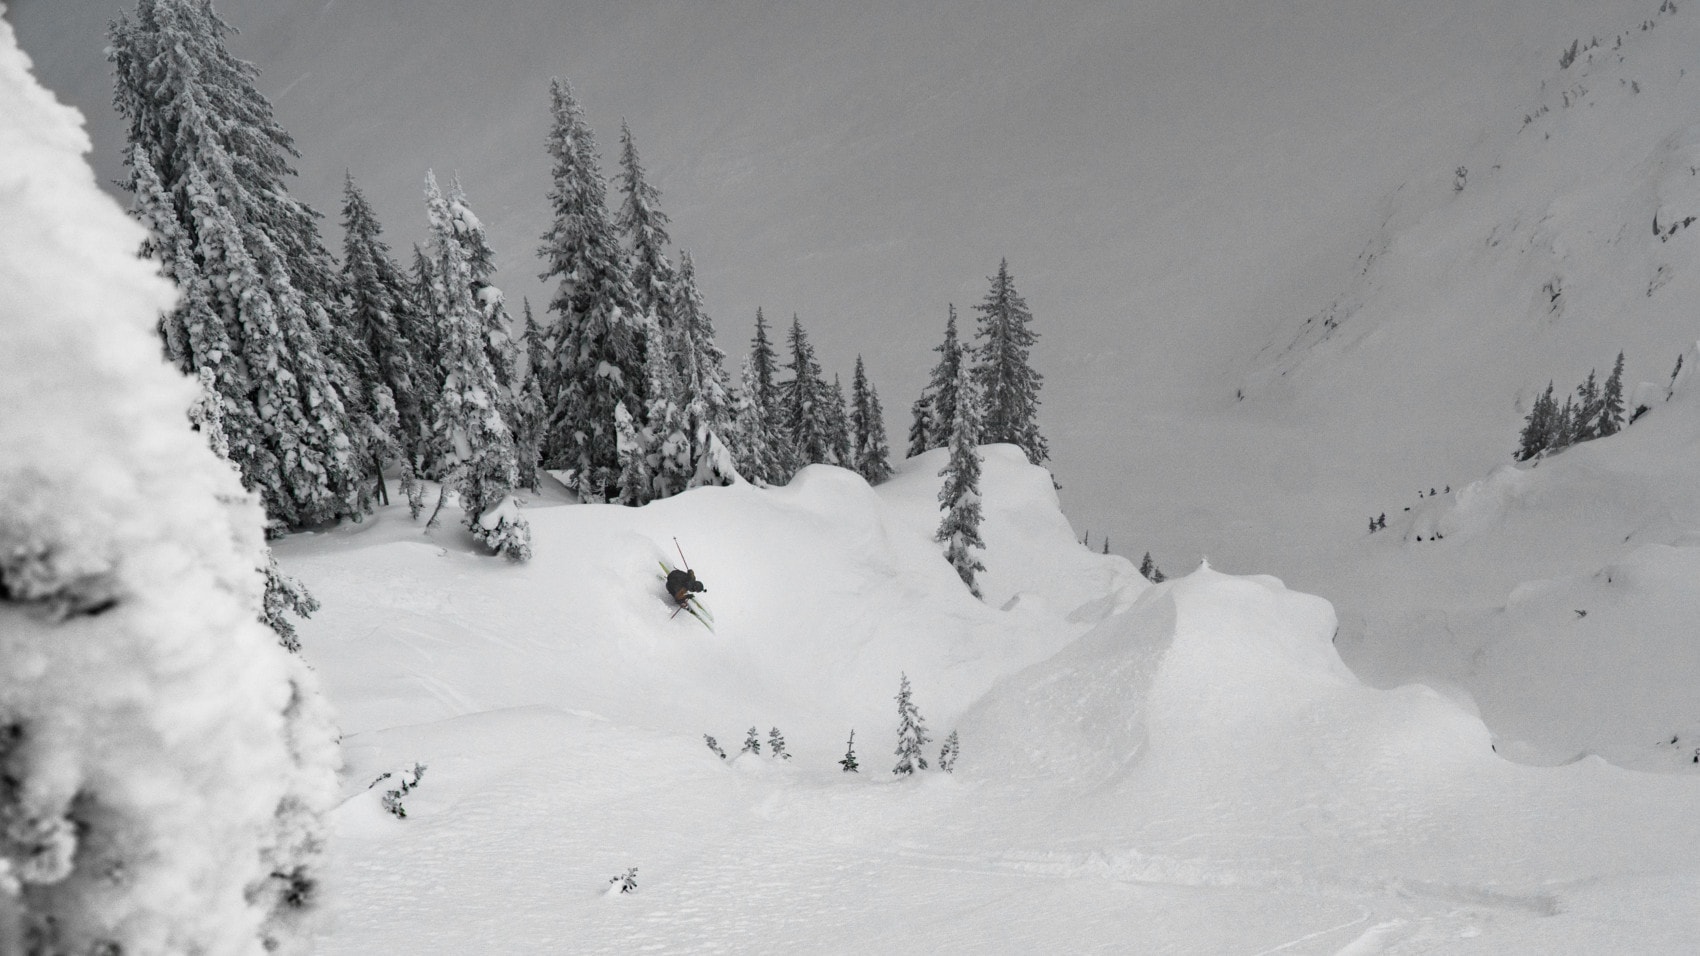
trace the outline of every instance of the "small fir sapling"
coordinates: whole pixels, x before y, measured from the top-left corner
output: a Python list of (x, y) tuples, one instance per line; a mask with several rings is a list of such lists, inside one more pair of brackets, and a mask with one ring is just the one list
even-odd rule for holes
[(953, 729), (947, 737), (941, 749), (939, 760), (939, 768), (948, 773), (953, 772), (953, 768), (959, 753), (958, 733)]
[(636, 875), (637, 867), (630, 867), (622, 874), (615, 875), (608, 881), (611, 886), (617, 886), (621, 894), (633, 893), (637, 888)]
[(927, 764), (923, 755), (923, 749), (930, 740), (925, 731), (924, 720), (913, 703), (910, 684), (905, 672), (901, 678), (900, 693), (896, 696), (900, 720), (898, 745), (895, 751), (898, 761), (892, 772), (896, 774), (909, 775), (918, 770), (927, 770)]
[(859, 764), (854, 753), (854, 730), (851, 729), (845, 755), (839, 762), (843, 773), (859, 772)]
[(1146, 552), (1139, 568), (1139, 573), (1152, 583), (1160, 583), (1167, 578), (1156, 565), (1150, 553)]
[(707, 747), (722, 760), (726, 759), (727, 755), (718, 743), (715, 737), (704, 733), (704, 737)]
[(747, 731), (747, 736), (742, 748), (741, 753), (753, 753), (757, 755), (761, 754), (761, 745), (757, 728), (753, 726)]
[(769, 745), (772, 757), (787, 760), (791, 759), (791, 755), (785, 750), (785, 739), (777, 727), (772, 727), (769, 734)]

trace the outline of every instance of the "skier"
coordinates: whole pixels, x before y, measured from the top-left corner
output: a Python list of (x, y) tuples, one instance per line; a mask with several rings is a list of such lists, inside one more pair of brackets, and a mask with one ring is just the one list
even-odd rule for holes
[(687, 568), (671, 570), (668, 574), (666, 580), (667, 591), (679, 606), (686, 606), (692, 594), (696, 592), (706, 592), (706, 588), (696, 577), (693, 570)]

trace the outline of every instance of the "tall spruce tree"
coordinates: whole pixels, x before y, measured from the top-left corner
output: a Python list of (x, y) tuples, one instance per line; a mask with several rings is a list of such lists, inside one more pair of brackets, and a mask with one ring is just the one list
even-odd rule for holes
[(140, 0), (134, 18), (122, 15), (110, 25), (108, 55), (115, 72), (114, 105), (127, 124), (129, 177), (124, 185), (136, 196), (132, 213), (155, 232), (148, 248), (185, 294), (160, 323), (168, 357), (191, 376), (208, 367), (223, 402), (230, 457), (276, 524), (297, 527), (366, 512), (377, 457), (370, 445), (379, 430), (370, 395), (357, 377), (364, 350), (342, 313), (337, 268), (319, 236), (315, 212), (289, 196), (285, 184), (296, 149), (254, 84), (258, 70), (230, 55), (223, 40), (232, 30), (203, 0)]
[(832, 462), (836, 459), (830, 402), (837, 400), (823, 380), (820, 367), (799, 318), (795, 314), (788, 338), (790, 361), (786, 367), (792, 376), (775, 388), (780, 425), (782, 453), (788, 453), (786, 479), (807, 464)]
[(528, 300), (523, 300), (523, 339), (525, 360), (516, 405), (517, 426), (516, 445), (516, 461), (520, 485), (536, 492), (540, 487), (540, 462), (543, 433), (547, 423), (548, 407), (544, 397), (547, 392), (545, 373), (549, 366), (549, 349), (545, 334), (535, 321)]
[(1599, 437), (1606, 437), (1614, 434), (1622, 429), (1625, 409), (1623, 386), (1624, 354), (1620, 351), (1613, 368), (1604, 385), (1601, 397), (1601, 406), (1597, 429)]
[[(725, 355), (716, 342), (715, 329), (696, 284), (694, 262), (688, 252), (682, 252), (671, 298), (674, 304), (673, 352), (678, 363), (680, 393), (690, 444), (689, 454), (693, 471), (692, 486), (703, 483), (718, 470), (712, 445), (726, 442), (732, 429), (732, 402), (725, 364)], [(722, 475), (713, 483), (726, 483), (732, 476)]]
[(1030, 350), (1037, 336), (1029, 327), (1033, 317), (1023, 297), (1017, 292), (1006, 260), (1002, 260), (987, 297), (976, 309), (980, 314), (974, 350), (974, 380), (981, 397), (983, 417), (981, 443), (1011, 443), (1021, 448), (1034, 465), (1048, 460), (1048, 445), (1038, 430), (1037, 415), (1042, 377), (1030, 364)]
[(651, 326), (627, 277), (624, 262), (606, 206), (606, 189), (592, 135), (569, 86), (556, 78), (551, 85), (551, 129), (547, 146), (553, 161), (550, 201), (554, 217), (539, 253), (548, 265), (539, 278), (559, 282), (548, 309), (556, 314), (554, 369), (559, 391), (544, 397), (552, 404), (543, 457), (546, 466), (571, 470), (577, 492), (585, 501), (605, 501), (620, 494), (621, 458), (616, 432), (614, 405), (622, 405), (633, 418), (641, 418), (647, 398), (645, 360)]
[(876, 390), (866, 377), (862, 357), (858, 354), (855, 365), (852, 388), (851, 429), (854, 446), (853, 455), (853, 467), (871, 485), (877, 485), (888, 479), (892, 473), (884, 423), (884, 414)]
[(418, 311), (409, 284), (381, 236), (381, 227), (371, 207), (349, 173), (345, 178), (343, 217), (344, 234), (343, 293), (352, 323), (363, 339), (377, 377), (371, 386), (388, 388), (397, 414), (396, 442), (399, 448), (404, 486), (409, 483), (429, 459), (429, 443), (436, 410), (434, 376), (424, 373), (419, 364), (420, 351), (415, 343), (425, 322)]
[(1575, 432), (1575, 441), (1587, 441), (1599, 437), (1600, 418), (1603, 407), (1603, 401), (1595, 370), (1591, 369), (1586, 379), (1576, 390)]
[(776, 484), (783, 480), (776, 435), (768, 408), (760, 399), (761, 390), (752, 356), (746, 358), (741, 367), (741, 386), (735, 397), (733, 412), (732, 450), (737, 471), (750, 482), (760, 485)]
[(436, 257), (433, 269), (437, 285), (433, 297), (441, 310), (434, 318), (440, 340), (443, 390), (434, 429), (438, 447), (444, 461), (443, 495), (452, 487), (458, 497), (468, 530), (484, 544), (516, 562), (530, 558), (530, 528), (513, 503), (512, 494), (519, 482), (514, 439), (507, 415), (513, 412), (492, 366), (485, 314), (475, 297), (473, 264), (467, 247), (462, 244), (464, 219), (441, 192), (433, 174), (426, 173), (427, 206)]
[(629, 278), (640, 308), (656, 317), (664, 340), (673, 333), (674, 315), (673, 303), (675, 272), (664, 251), (670, 241), (666, 228), (669, 219), (659, 208), (659, 191), (647, 181), (629, 128), (623, 120), (621, 130), (620, 185), (624, 199), (615, 221), (627, 255)]
[(851, 430), (849, 405), (839, 376), (835, 373), (833, 384), (825, 394), (825, 409), (829, 434), (829, 442), (831, 457), (828, 463), (854, 470), (854, 440)]
[(929, 382), (923, 393), (931, 395), (931, 416), (930, 429), (923, 440), (926, 446), (922, 451), (948, 446), (954, 427), (954, 410), (957, 406), (956, 385), (959, 367), (964, 363), (965, 349), (959, 344), (955, 304), (950, 304), (944, 338), (940, 345), (934, 347), (934, 351), (940, 353), (940, 358), (933, 368)]
[(892, 773), (902, 775), (911, 775), (917, 770), (926, 770), (928, 765), (924, 755), (924, 748), (931, 738), (927, 735), (924, 720), (913, 701), (911, 687), (907, 675), (902, 673), (899, 693), (896, 698), (900, 722), (898, 733), (899, 740), (895, 753), (898, 759)]
[(975, 598), (982, 597), (976, 581), (976, 573), (985, 570), (975, 553), (985, 548), (979, 533), (982, 511), (979, 485), (981, 461), (976, 439), (982, 428), (979, 419), (979, 408), (974, 381), (968, 366), (964, 363), (959, 367), (956, 388), (957, 407), (952, 410), (955, 424), (949, 446), (950, 456), (940, 475), (944, 480), (939, 495), (939, 501), (945, 512), (934, 538), (946, 544), (946, 557)]

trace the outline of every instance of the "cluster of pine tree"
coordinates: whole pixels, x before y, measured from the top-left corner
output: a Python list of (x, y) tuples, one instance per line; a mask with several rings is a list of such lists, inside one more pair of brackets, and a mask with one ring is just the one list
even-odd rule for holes
[[(120, 17), (109, 30), (118, 109), (127, 122), (131, 212), (153, 232), (145, 250), (183, 292), (177, 307), (159, 321), (165, 352), (206, 389), (195, 419), (263, 503), (275, 531), (358, 518), (388, 500), (385, 473), (397, 475), (416, 518), (424, 508), (424, 480), (441, 487), (428, 527), (451, 495), (458, 500), (468, 531), (494, 551), (519, 561), (530, 557), (530, 533), (515, 492), (539, 486), (539, 469), (556, 470), (583, 501), (638, 505), (704, 484), (783, 484), (809, 463), (834, 463), (879, 484), (892, 473), (882, 405), (858, 355), (848, 400), (836, 375), (829, 385), (799, 318), (792, 317), (782, 365), (761, 310), (738, 388), (732, 385), (686, 251), (673, 263), (659, 191), (648, 182), (629, 128), (622, 126), (618, 209), (611, 212), (595, 140), (569, 85), (552, 82), (548, 143), (553, 221), (538, 250), (555, 291), (540, 323), (527, 302), (517, 323), (498, 287), (494, 252), (458, 178), (445, 191), (428, 170), (423, 187), (430, 241), (414, 245), (411, 271), (396, 264), (373, 210), (350, 175), (344, 184), (342, 263), (337, 263), (318, 234), (317, 215), (284, 188), (296, 150), (255, 85), (256, 68), (231, 56), (223, 41), (231, 30), (203, 0), (140, 0), (134, 16)], [(970, 590), (980, 566), (979, 444), (1011, 442), (1038, 465), (1049, 457), (1035, 420), (1041, 376), (1029, 364), (1032, 316), (1004, 262), (991, 282), (972, 345), (958, 344), (952, 306), (939, 362), (915, 409), (909, 454), (949, 447), (937, 537)]]
[(551, 86), (552, 226), (542, 239), (543, 279), (557, 282), (542, 325), (527, 305), (517, 328), (495, 279), (495, 255), (458, 179), (445, 192), (427, 171), (424, 194), (430, 241), (414, 247), (411, 275), (395, 262), (373, 211), (350, 175), (345, 184), (341, 267), (320, 238), (316, 215), (284, 188), (296, 150), (253, 82), (258, 71), (226, 50), (229, 27), (202, 0), (141, 0), (110, 29), (116, 105), (129, 126), (127, 161), (133, 214), (153, 232), (144, 252), (183, 290), (179, 305), (159, 321), (166, 354), (206, 387), (196, 420), (263, 503), (275, 531), (358, 518), (388, 500), (384, 473), (397, 474), (416, 518), (424, 506), (422, 479), (439, 482), (438, 511), (450, 494), (458, 499), (469, 531), (494, 550), (520, 561), (529, 556), (529, 531), (513, 493), (538, 486), (540, 468), (559, 469), (582, 500), (638, 504), (741, 475), (759, 483), (781, 483), (809, 462), (837, 463), (882, 482), (891, 472), (880, 402), (858, 358), (849, 406), (837, 381), (827, 386), (799, 321), (791, 324), (789, 380), (776, 380), (778, 365), (758, 311), (756, 341), (741, 393), (731, 387), (688, 252), (673, 263), (658, 191), (648, 183), (629, 129), (622, 127), (618, 209), (611, 214), (595, 141), (568, 84)]
[(1545, 454), (1555, 453), (1574, 444), (1615, 434), (1625, 426), (1625, 409), (1622, 380), (1624, 357), (1620, 351), (1612, 371), (1602, 387), (1597, 381), (1596, 371), (1592, 370), (1573, 395), (1566, 395), (1561, 407), (1554, 398), (1554, 386), (1550, 383), (1542, 395), (1537, 398), (1526, 419), (1513, 458), (1518, 461), (1528, 461)]
[(945, 513), (935, 538), (947, 546), (946, 556), (975, 597), (980, 596), (975, 574), (986, 569), (974, 553), (985, 548), (978, 531), (981, 519), (979, 444), (1008, 443), (1020, 447), (1035, 466), (1048, 460), (1048, 447), (1037, 426), (1038, 393), (1043, 377), (1030, 366), (1030, 351), (1038, 335), (1028, 327), (1034, 317), (1016, 288), (1006, 260), (1002, 260), (985, 300), (975, 308), (979, 314), (975, 345), (966, 345), (959, 342), (955, 306), (949, 306), (943, 342), (933, 350), (941, 354), (920, 397), (913, 403), (908, 452), (910, 458), (939, 447), (950, 449), (939, 500)]

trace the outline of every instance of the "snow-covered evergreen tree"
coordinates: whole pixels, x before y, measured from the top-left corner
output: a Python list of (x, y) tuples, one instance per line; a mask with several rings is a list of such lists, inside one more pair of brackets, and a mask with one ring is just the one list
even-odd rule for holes
[(647, 393), (646, 416), (648, 424), (636, 436), (643, 446), (647, 457), (650, 486), (637, 502), (630, 499), (624, 476), (622, 478), (622, 501), (628, 504), (639, 504), (676, 494), (686, 489), (695, 472), (686, 407), (681, 404), (682, 390), (677, 379), (677, 370), (667, 350), (652, 347), (646, 354)]
[(926, 732), (924, 720), (913, 701), (909, 679), (904, 672), (901, 678), (901, 685), (897, 700), (899, 717), (898, 742), (895, 752), (898, 759), (892, 773), (907, 775), (919, 770), (927, 770), (928, 764), (924, 757), (924, 749), (931, 739)]
[(749, 730), (740, 753), (752, 753), (758, 755), (761, 753), (761, 744), (757, 728), (753, 725)]
[[(184, 410), (197, 400), (197, 383), (161, 360), (156, 322), (194, 291), (211, 298), (210, 281), (177, 291), (134, 253), (146, 234), (101, 192), (80, 150), (87, 141), (79, 116), (37, 85), (8, 25), (0, 21), (0, 141), (6, 144), (0, 208), (6, 251), (0, 258), (0, 566), (0, 877), (6, 930), (0, 948), (16, 953), (301, 953), (310, 948), (324, 835), (321, 816), (337, 801), (335, 736), (311, 671), (264, 624), (265, 512), (212, 447), (228, 395), (202, 404), (199, 434), (185, 426)], [(209, 325), (183, 325), (178, 332), (215, 333)]]
[(944, 741), (939, 757), (939, 769), (949, 773), (953, 772), (955, 762), (959, 754), (959, 743), (957, 731), (953, 729)]
[[(398, 418), (393, 438), (398, 447), (404, 488), (406, 491), (430, 456), (431, 427), (436, 411), (435, 377), (421, 373), (415, 341), (424, 322), (412, 298), (410, 286), (383, 239), (376, 215), (350, 175), (345, 176), (343, 223), (345, 233), (342, 290), (351, 322), (363, 340), (375, 375), (368, 387), (388, 389)], [(418, 498), (410, 490), (410, 501)]]
[(669, 219), (659, 208), (659, 191), (647, 180), (629, 128), (623, 120), (621, 130), (620, 185), (624, 199), (614, 222), (626, 249), (629, 277), (639, 308), (655, 317), (665, 342), (673, 335), (675, 317), (673, 305), (675, 272), (664, 251), (670, 241), (666, 228)]
[(225, 428), (232, 460), (278, 524), (297, 527), (362, 513), (369, 508), (375, 469), (373, 401), (357, 376), (364, 349), (342, 313), (337, 269), (318, 232), (315, 213), (289, 195), (284, 182), (295, 147), (255, 85), (256, 69), (230, 55), (223, 40), (231, 30), (202, 0), (140, 0), (134, 16), (121, 16), (110, 26), (108, 56), (115, 70), (115, 107), (127, 123), (129, 179), (124, 185), (136, 196), (132, 213), (156, 234), (146, 246), (186, 295), (160, 322), (168, 356), (190, 375), (210, 366), (225, 404)]
[(777, 727), (772, 727), (769, 733), (769, 745), (771, 757), (788, 760), (792, 757), (786, 750), (786, 744), (783, 736)]
[(1603, 407), (1603, 400), (1595, 370), (1591, 369), (1587, 378), (1576, 390), (1575, 424), (1573, 429), (1575, 442), (1588, 441), (1599, 437), (1600, 417)]
[(1553, 447), (1557, 439), (1560, 426), (1558, 408), (1553, 397), (1554, 385), (1550, 382), (1544, 393), (1537, 397), (1527, 417), (1519, 439), (1519, 446), (1513, 457), (1518, 461), (1528, 461)]
[(885, 431), (883, 410), (877, 392), (866, 377), (862, 357), (858, 354), (855, 365), (852, 388), (851, 429), (854, 447), (852, 458), (854, 468), (871, 485), (881, 484), (891, 476), (890, 454)]
[(1152, 583), (1160, 583), (1167, 578), (1157, 566), (1150, 553), (1146, 552), (1138, 569), (1139, 573)]
[(855, 440), (851, 430), (849, 405), (839, 376), (835, 374), (833, 384), (825, 393), (824, 407), (829, 435), (830, 463), (854, 470)]
[(472, 296), (483, 327), (485, 351), (499, 388), (498, 399), (503, 418), (512, 424), (514, 418), (514, 406), (518, 398), (519, 342), (514, 338), (511, 318), (507, 312), (503, 293), (494, 283), (495, 272), (494, 255), (482, 223), (472, 209), (457, 175), (452, 181), (448, 201), (448, 209), (455, 236), (465, 252)]
[(979, 395), (983, 418), (979, 443), (1011, 443), (1023, 449), (1031, 463), (1038, 465), (1048, 459), (1048, 445), (1038, 430), (1037, 417), (1042, 376), (1030, 365), (1030, 350), (1037, 336), (1029, 327), (1033, 317), (1024, 299), (1016, 290), (1006, 260), (1002, 260), (986, 299), (976, 309), (980, 313), (974, 349), (973, 375)]
[(854, 730), (852, 729), (849, 735), (846, 752), (843, 758), (838, 762), (844, 773), (859, 772), (859, 765), (854, 750)]
[(955, 305), (950, 303), (943, 342), (933, 349), (940, 357), (931, 372), (929, 382), (922, 394), (931, 396), (928, 429), (920, 442), (925, 445), (911, 455), (927, 450), (948, 446), (954, 427), (954, 410), (957, 406), (957, 383), (959, 368), (964, 364), (966, 349), (959, 343)]
[(934, 404), (934, 397), (931, 391), (924, 391), (911, 407), (912, 419), (906, 452), (906, 458), (913, 458), (929, 450), (932, 436), (936, 428)]
[(783, 480), (775, 432), (768, 408), (760, 399), (761, 392), (753, 357), (747, 357), (741, 366), (741, 386), (734, 399), (733, 418), (734, 425), (732, 450), (737, 471), (749, 481), (763, 485), (778, 483)]
[(525, 359), (516, 405), (516, 462), (520, 485), (537, 492), (540, 488), (540, 461), (543, 432), (547, 422), (548, 407), (545, 400), (546, 388), (545, 381), (549, 352), (545, 334), (535, 322), (528, 300), (523, 302), (523, 341)]
[[(716, 460), (725, 454), (716, 455), (710, 445), (723, 444), (734, 428), (732, 402), (725, 364), (725, 355), (716, 342), (714, 325), (705, 308), (696, 284), (694, 261), (686, 251), (681, 256), (672, 297), (674, 314), (672, 339), (680, 377), (680, 394), (686, 419), (693, 473), (691, 487), (705, 483), (726, 484), (732, 480)], [(694, 477), (718, 475), (712, 479)]]
[(651, 437), (625, 408), (624, 404), (616, 404), (614, 411), (617, 443), (621, 466), (616, 502), (636, 508), (653, 500), (655, 485), (651, 453)]
[(1601, 406), (1597, 427), (1598, 437), (1605, 437), (1615, 434), (1623, 428), (1625, 409), (1623, 383), (1624, 355), (1620, 350), (1613, 368), (1604, 385), (1601, 397)]
[(945, 512), (935, 536), (937, 541), (946, 543), (946, 557), (975, 597), (981, 596), (975, 577), (977, 572), (985, 570), (975, 553), (985, 548), (979, 534), (982, 511), (979, 485), (982, 461), (974, 438), (981, 433), (978, 398), (971, 371), (965, 362), (958, 369), (956, 388), (957, 407), (953, 410), (954, 428), (949, 445), (950, 457), (940, 474), (944, 479), (939, 495), (939, 501)]
[(556, 78), (551, 85), (551, 128), (547, 146), (553, 161), (550, 201), (554, 219), (539, 251), (547, 266), (540, 278), (559, 282), (548, 309), (556, 315), (553, 365), (559, 391), (544, 396), (551, 403), (551, 416), (543, 453), (544, 466), (569, 470), (582, 500), (600, 501), (619, 496), (622, 469), (613, 406), (622, 404), (635, 419), (643, 416), (647, 397), (645, 360), (650, 324), (626, 275), (624, 259), (606, 205), (606, 190), (593, 137), (569, 86)]
[(514, 413), (492, 364), (485, 312), (477, 300), (472, 261), (461, 239), (468, 234), (462, 213), (444, 197), (432, 173), (426, 173), (426, 198), (435, 254), (433, 299), (440, 311), (433, 319), (438, 332), (443, 388), (434, 429), (435, 440), (444, 461), (443, 495), (452, 487), (460, 503), (467, 528), (478, 540), (514, 561), (530, 558), (529, 527), (511, 499), (519, 480), (514, 438), (507, 416)]
[(825, 383), (813, 349), (796, 315), (787, 338), (791, 359), (786, 367), (792, 376), (775, 387), (781, 433), (793, 467), (786, 478), (806, 464), (835, 462), (835, 448), (830, 405), (836, 398)]

